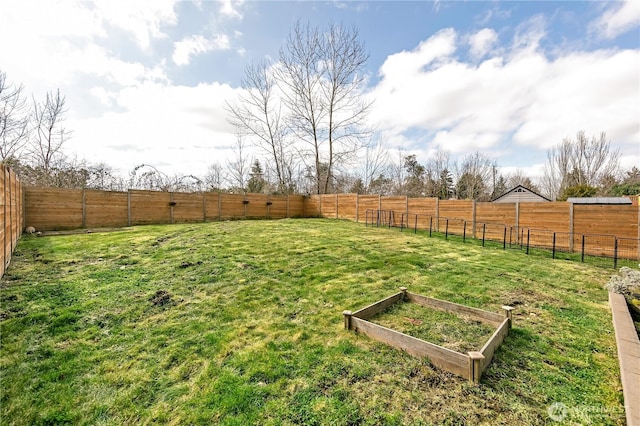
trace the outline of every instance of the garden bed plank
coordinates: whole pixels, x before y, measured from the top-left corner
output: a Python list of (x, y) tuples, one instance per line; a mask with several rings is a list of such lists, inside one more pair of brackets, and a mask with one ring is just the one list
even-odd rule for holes
[(504, 316), (499, 314), (450, 302), (424, 296), (413, 293), (407, 292), (407, 296), (408, 300), (422, 306), (447, 312), (457, 314), (467, 315), (484, 323), (495, 327), (501, 324), (504, 320)]
[(467, 377), (469, 369), (469, 358), (468, 356), (419, 339), (369, 322), (353, 316), (351, 320), (352, 327), (355, 331), (363, 333), (369, 337), (405, 351), (414, 356), (428, 358), (433, 365), (451, 372), (462, 377)]
[(481, 371), (483, 372), (488, 366), (491, 362), (496, 349), (500, 346), (509, 332), (510, 324), (510, 320), (507, 318), (505, 318), (502, 323), (490, 338), (481, 350), (482, 355), (485, 357), (482, 363)]
[(365, 320), (383, 311), (394, 304), (402, 300), (404, 296), (404, 292), (400, 292), (388, 297), (368, 306), (352, 313), (353, 316)]

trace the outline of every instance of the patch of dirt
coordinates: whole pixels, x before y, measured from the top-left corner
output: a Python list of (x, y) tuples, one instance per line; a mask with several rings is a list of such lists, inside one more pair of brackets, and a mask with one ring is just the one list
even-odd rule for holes
[(161, 245), (161, 244), (165, 242), (171, 238), (171, 236), (163, 236), (159, 238), (153, 243), (152, 242), (152, 246), (156, 247)]
[(164, 306), (173, 302), (172, 298), (173, 296), (168, 292), (163, 290), (159, 290), (148, 300), (155, 306)]
[(183, 269), (186, 268), (193, 266), (201, 265), (204, 262), (200, 261), (196, 261), (198, 262), (182, 262), (178, 267)]
[(418, 319), (408, 317), (404, 317), (402, 318), (414, 325), (419, 325), (423, 324), (423, 321)]

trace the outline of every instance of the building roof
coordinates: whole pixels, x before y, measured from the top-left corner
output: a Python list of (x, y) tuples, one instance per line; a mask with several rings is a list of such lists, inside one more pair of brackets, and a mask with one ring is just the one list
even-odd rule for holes
[(567, 199), (567, 201), (576, 204), (591, 204), (624, 205), (632, 205), (632, 200), (626, 197), (572, 197)]
[(533, 194), (534, 194), (547, 201), (551, 201), (549, 199), (522, 185), (518, 185), (501, 195), (493, 199), (492, 202), (494, 202), (509, 195), (509, 194), (517, 192), (522, 192), (520, 191), (516, 191), (519, 189), (523, 189)]

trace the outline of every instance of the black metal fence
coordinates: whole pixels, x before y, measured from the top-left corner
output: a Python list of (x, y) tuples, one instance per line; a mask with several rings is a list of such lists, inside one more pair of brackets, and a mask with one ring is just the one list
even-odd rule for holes
[(604, 267), (636, 266), (640, 260), (640, 239), (618, 238), (613, 235), (580, 234), (528, 228), (495, 223), (470, 222), (464, 219), (415, 214), (399, 213), (392, 210), (366, 210), (365, 221), (366, 226), (397, 228), (401, 231), (408, 230), (427, 232), (429, 236), (438, 235), (448, 239), (451, 235), (461, 239), (464, 243), (468, 238), (481, 242), (482, 246), (489, 245), (502, 247), (502, 249), (517, 249), (529, 254), (534, 253), (554, 258), (584, 262)]

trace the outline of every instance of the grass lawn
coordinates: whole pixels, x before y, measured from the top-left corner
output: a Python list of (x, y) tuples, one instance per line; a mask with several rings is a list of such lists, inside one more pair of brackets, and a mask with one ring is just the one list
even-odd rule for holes
[[(614, 337), (604, 284), (614, 271), (497, 248), (484, 248), (475, 243), (370, 227), (345, 221), (313, 220), (249, 221), (138, 227), (111, 233), (48, 237), (22, 237), (0, 289), (0, 424), (97, 424), (150, 423), (199, 424), (470, 424), (560, 424), (551, 420), (546, 408), (557, 402), (567, 406), (565, 424), (625, 424)], [(498, 351), (479, 386), (432, 367), (430, 363), (343, 329), (343, 310), (356, 310), (398, 291), (403, 285), (413, 292), (501, 313), (501, 304), (515, 305), (514, 328)], [(398, 310), (393, 321), (406, 317), (405, 330), (433, 325), (424, 333), (460, 348), (486, 339), (486, 329), (420, 308), (420, 312)]]

